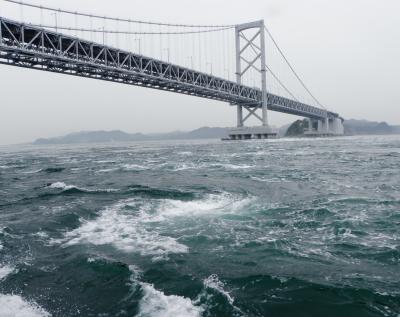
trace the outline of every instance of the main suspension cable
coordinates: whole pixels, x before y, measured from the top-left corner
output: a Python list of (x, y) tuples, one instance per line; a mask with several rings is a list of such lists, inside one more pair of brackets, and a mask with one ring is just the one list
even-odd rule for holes
[[(203, 30), (193, 31), (179, 31), (169, 32), (171, 31), (165, 32), (145, 32), (123, 31), (116, 30), (98, 29), (83, 28), (71, 27), (57, 26), (38, 24), (27, 24), (36, 27), (52, 29), (61, 30), (72, 31), (91, 32), (98, 33), (121, 34), (144, 35), (171, 35), (186, 34), (209, 33), (217, 32), (226, 30), (231, 28), (223, 28)], [(6, 1), (12, 1), (10, 0), (3, 0)]]
[(168, 26), (182, 27), (189, 28), (234, 28), (236, 25), (202, 25), (182, 24), (162, 23), (151, 21), (147, 21), (128, 19), (118, 18), (106, 16), (95, 15), (87, 13), (72, 11), (62, 9), (58, 9), (51, 7), (39, 5), (22, 1), (12, 0), (2, 0), (11, 3), (18, 4), (22, 6), (26, 6), (54, 12), (64, 13), (66, 14), (77, 15), (91, 18), (95, 18), (115, 21), (124, 22), (153, 25)]

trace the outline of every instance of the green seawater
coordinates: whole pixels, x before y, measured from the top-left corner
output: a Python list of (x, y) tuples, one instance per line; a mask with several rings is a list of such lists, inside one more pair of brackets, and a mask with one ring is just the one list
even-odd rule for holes
[(141, 317), (244, 316), (389, 316), (398, 317), (400, 313), (400, 136), (369, 136), (320, 139), (289, 139), (245, 142), (193, 141), (38, 147), (30, 146), (0, 147), (0, 316), (137, 316)]

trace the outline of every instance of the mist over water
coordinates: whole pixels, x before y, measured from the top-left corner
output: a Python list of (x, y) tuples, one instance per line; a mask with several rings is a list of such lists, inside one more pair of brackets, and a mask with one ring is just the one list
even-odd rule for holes
[(400, 316), (400, 136), (369, 136), (331, 139), (290, 139), (243, 142), (195, 141), (187, 142), (137, 143), (59, 147), (0, 147), (0, 316), (134, 316), (146, 317), (161, 316)]

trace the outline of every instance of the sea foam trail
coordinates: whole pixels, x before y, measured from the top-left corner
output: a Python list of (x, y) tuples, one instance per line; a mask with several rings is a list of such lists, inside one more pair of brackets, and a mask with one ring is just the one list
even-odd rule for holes
[(172, 217), (181, 217), (204, 216), (222, 213), (234, 212), (240, 209), (251, 201), (253, 198), (248, 198), (236, 197), (226, 193), (221, 194), (211, 194), (201, 199), (189, 201), (185, 201), (166, 199), (161, 201), (159, 207), (159, 211), (157, 215), (153, 216), (152, 220), (158, 220), (169, 219)]
[(25, 300), (21, 297), (16, 295), (0, 295), (0, 316), (5, 317), (50, 317), (51, 315), (42, 308), (35, 303), (29, 302)]
[[(66, 234), (66, 246), (83, 243), (88, 243), (96, 245), (112, 245), (121, 250), (127, 252), (138, 252), (144, 256), (149, 256), (164, 257), (171, 253), (185, 253), (189, 250), (185, 245), (181, 244), (175, 239), (167, 236), (163, 236), (154, 231), (150, 231), (144, 226), (144, 222), (152, 216), (148, 214), (148, 205), (142, 206), (134, 201), (124, 201), (108, 208), (100, 212), (99, 217), (90, 221), (84, 221), (80, 227)], [(132, 211), (131, 208), (138, 209), (137, 211)]]
[(157, 227), (164, 227), (176, 222), (175, 218), (184, 217), (197, 217), (224, 212), (230, 212), (239, 208), (243, 204), (248, 200), (239, 200), (231, 195), (220, 194), (222, 195), (209, 195), (203, 199), (191, 201), (185, 201), (166, 199), (162, 200), (156, 199), (151, 199), (144, 202), (137, 199), (131, 199), (122, 201), (99, 212), (99, 216), (95, 219), (88, 221), (83, 220), (80, 227), (66, 234), (63, 242), (65, 246), (86, 243), (96, 245), (112, 245), (118, 249), (129, 253), (136, 252), (144, 256), (152, 256), (154, 260), (162, 258), (167, 258), (168, 254), (187, 253), (189, 249), (175, 238), (160, 234), (152, 224), (157, 223)]

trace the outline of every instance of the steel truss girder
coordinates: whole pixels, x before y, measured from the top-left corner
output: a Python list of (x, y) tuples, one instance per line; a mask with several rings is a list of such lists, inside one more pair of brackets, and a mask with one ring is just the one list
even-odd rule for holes
[[(203, 73), (165, 62), (103, 45), (24, 24), (0, 17), (0, 63), (16, 66), (110, 81), (174, 92), (227, 102), (234, 105), (246, 105), (249, 109), (261, 107), (262, 91)], [(295, 114), (313, 118), (326, 118), (327, 111), (268, 93), (268, 98), (271, 110)], [(328, 114), (336, 117), (339, 115), (333, 113)]]

